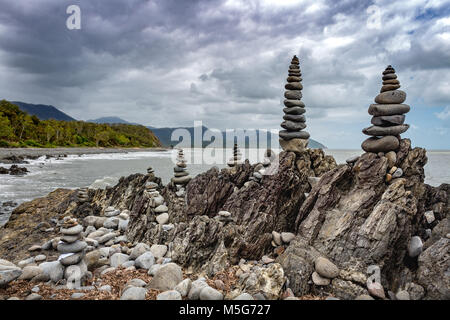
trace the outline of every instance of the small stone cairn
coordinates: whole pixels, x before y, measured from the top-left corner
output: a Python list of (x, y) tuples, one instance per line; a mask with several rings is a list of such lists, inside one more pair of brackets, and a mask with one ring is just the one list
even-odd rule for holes
[(174, 176), (171, 180), (171, 182), (175, 185), (186, 186), (192, 178), (189, 176), (189, 172), (186, 169), (187, 166), (186, 161), (184, 157), (184, 153), (182, 149), (181, 148), (178, 152), (177, 162), (175, 167), (174, 168)]
[(242, 164), (242, 155), (239, 148), (238, 147), (237, 143), (235, 143), (233, 149), (233, 157), (229, 159), (229, 160), (227, 163), (228, 167), (233, 168), (239, 164)]
[(280, 124), (283, 129), (286, 129), (279, 132), (279, 141), (283, 150), (287, 151), (300, 152), (307, 147), (310, 134), (302, 129), (306, 129), (306, 120), (304, 115), (305, 111), (305, 104), (301, 101), (302, 95), (301, 91), (303, 88), (302, 84), (301, 71), (299, 65), (299, 59), (295, 55), (291, 62), (288, 75), (287, 82), (285, 86), (286, 90), (284, 96), (287, 99), (283, 101), (285, 106), (283, 110), (285, 114), (283, 117), (284, 121)]
[(400, 135), (408, 130), (409, 125), (404, 124), (405, 118), (405, 114), (410, 111), (410, 106), (402, 103), (406, 100), (406, 92), (399, 90), (400, 83), (393, 67), (389, 65), (385, 70), (382, 77), (383, 83), (380, 93), (375, 99), (376, 104), (371, 104), (369, 108), (368, 113), (373, 116), (371, 122), (373, 126), (363, 129), (364, 134), (371, 136), (362, 143), (362, 149), (367, 152), (378, 153), (386, 153), (398, 150), (400, 143)]
[(150, 175), (148, 176), (153, 175), (154, 175), (154, 171), (152, 167), (150, 167), (152, 166), (148, 167), (147, 171), (147, 175)]
[(258, 163), (255, 167), (252, 177), (249, 178), (250, 181), (260, 182), (265, 174), (266, 173), (266, 169), (270, 166), (272, 162), (275, 157), (275, 155), (271, 149), (267, 149), (264, 155), (264, 159), (263, 159), (262, 163)]
[(62, 222), (60, 230), (62, 235), (56, 249), (60, 254), (58, 260), (65, 268), (65, 277), (67, 280), (68, 287), (75, 284), (80, 283), (87, 271), (87, 268), (83, 260), (86, 250), (87, 244), (82, 238), (83, 229), (82, 225), (78, 223), (77, 219), (70, 217), (65, 217)]
[(77, 195), (78, 201), (80, 204), (84, 203), (88, 201), (88, 188), (80, 188), (78, 191)]

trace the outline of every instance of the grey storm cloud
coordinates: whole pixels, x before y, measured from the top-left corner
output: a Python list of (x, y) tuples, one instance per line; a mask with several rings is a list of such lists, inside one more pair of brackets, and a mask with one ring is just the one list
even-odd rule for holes
[[(194, 120), (202, 120), (206, 125), (219, 128), (248, 127), (278, 128), (282, 115), (282, 98), (287, 68), (293, 54), (299, 55), (303, 72), (304, 100), (308, 108), (309, 130), (315, 137), (323, 138), (330, 134), (330, 122), (341, 132), (351, 121), (357, 125), (367, 121), (367, 107), (379, 89), (381, 72), (388, 63), (395, 66), (404, 85), (411, 89), (409, 96), (413, 101), (425, 101), (430, 106), (449, 107), (450, 59), (450, 2), (441, 0), (403, 1), (259, 0), (154, 0), (105, 0), (99, 1), (77, 0), (0, 0), (0, 96), (7, 99), (54, 105), (78, 119), (86, 119), (104, 116), (118, 116), (130, 121), (158, 127), (177, 126), (192, 126)], [(66, 25), (66, 7), (74, 4), (81, 7), (81, 30), (67, 30)], [(377, 7), (381, 20), (381, 28), (369, 28), (367, 7)], [(436, 91), (420, 90), (423, 81), (433, 82), (437, 77), (441, 81)]]

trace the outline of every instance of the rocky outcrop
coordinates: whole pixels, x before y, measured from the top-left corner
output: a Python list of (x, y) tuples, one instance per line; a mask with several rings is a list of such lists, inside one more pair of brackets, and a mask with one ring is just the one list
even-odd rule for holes
[(299, 209), (311, 187), (307, 177), (310, 175), (314, 176), (332, 168), (336, 165), (333, 159), (324, 155), (323, 151), (306, 149), (301, 155), (290, 152), (283, 152), (265, 170), (265, 174), (257, 181), (251, 178), (258, 164), (252, 165), (247, 161), (230, 169), (219, 170), (215, 167), (194, 178), (186, 187), (185, 203), (176, 195), (178, 191), (173, 185), (169, 185), (160, 192), (168, 203), (171, 227), (160, 226), (150, 221), (153, 213), (134, 207), (127, 236), (132, 242), (141, 241), (149, 243), (171, 244), (173, 260), (192, 270), (203, 270), (211, 275), (230, 265), (236, 264), (241, 258), (259, 260), (264, 254), (272, 251), (272, 231), (285, 232), (294, 231), (294, 223)]
[[(324, 174), (313, 188), (301, 207), (296, 218), (296, 239), (278, 259), (291, 281), (291, 288), (299, 295), (307, 294), (316, 290), (317, 286), (308, 281), (315, 269), (314, 264), (318, 256), (326, 257), (338, 266), (340, 272), (324, 290), (343, 299), (355, 298), (371, 289), (367, 282), (371, 274), (368, 270), (379, 268), (381, 277), (378, 281), (387, 289), (396, 292), (405, 287), (411, 280), (419, 282), (424, 286), (429, 298), (445, 298), (444, 289), (448, 283), (441, 283), (439, 288), (429, 286), (431, 282), (436, 287), (436, 278), (445, 274), (449, 268), (447, 239), (441, 239), (421, 254), (418, 259), (409, 257), (407, 250), (411, 238), (416, 235), (425, 236), (425, 229), (432, 227), (424, 224), (424, 212), (433, 207), (443, 212), (448, 212), (448, 186), (433, 188), (424, 184), (424, 174), (423, 167), (427, 161), (425, 150), (419, 148), (411, 149), (409, 140), (403, 139), (394, 163), (384, 154), (364, 153), (358, 160), (347, 165), (342, 165)], [(400, 169), (403, 174), (386, 179), (388, 172), (392, 172), (394, 167), (395, 172)], [(434, 263), (442, 267), (431, 267)], [(419, 263), (419, 272), (415, 272)]]

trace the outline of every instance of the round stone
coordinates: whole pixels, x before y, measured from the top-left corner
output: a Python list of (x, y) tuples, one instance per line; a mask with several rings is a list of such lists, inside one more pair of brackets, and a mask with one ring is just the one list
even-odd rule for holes
[(392, 74), (387, 74), (382, 77), (383, 82), (384, 81), (388, 80), (397, 79), (397, 75), (394, 73), (390, 73)]
[(392, 115), (390, 116), (380, 116), (372, 117), (371, 122), (373, 125), (380, 126), (385, 126), (400, 125), (404, 123), (405, 119), (405, 115)]
[(294, 76), (290, 76), (287, 78), (287, 82), (291, 83), (294, 82), (300, 82), (303, 80), (301, 79), (303, 78)]
[(77, 241), (69, 244), (65, 243), (59, 243), (57, 247), (57, 250), (62, 253), (76, 253), (81, 251), (87, 247), (87, 243), (84, 241), (78, 241), (80, 240)]
[(306, 120), (304, 115), (291, 115), (287, 114), (283, 116), (283, 119), (286, 120), (297, 122), (305, 122)]
[(178, 167), (174, 167), (174, 172), (185, 172), (186, 169), (184, 168)]
[(80, 262), (84, 255), (83, 251), (79, 253), (71, 254), (64, 254), (59, 257), (59, 259), (58, 259), (63, 266), (67, 266), (76, 264)]
[(412, 237), (410, 242), (408, 246), (408, 253), (411, 258), (414, 258), (420, 255), (423, 249), (423, 244), (421, 239), (419, 236), (416, 236)]
[(369, 138), (363, 142), (361, 146), (364, 151), (369, 152), (375, 153), (382, 152), (396, 151), (399, 147), (399, 141), (397, 137), (393, 136), (386, 136), (381, 138), (373, 137)]
[(388, 91), (391, 91), (399, 89), (401, 86), (397, 84), (393, 85), (395, 84), (386, 84), (388, 85), (383, 85), (380, 91), (380, 93)]
[(289, 131), (298, 131), (306, 128), (307, 127), (305, 123), (303, 122), (302, 122), (285, 121), (281, 123), (281, 127)]
[(173, 175), (176, 177), (181, 177), (188, 176), (189, 174), (189, 172), (185, 171), (183, 172), (177, 172)]
[(285, 85), (285, 89), (290, 90), (302, 90), (303, 88), (302, 84), (299, 82), (292, 82), (290, 83), (289, 83)]
[(310, 135), (308, 132), (304, 131), (290, 132), (286, 130), (281, 130), (279, 133), (280, 138), (284, 139), (285, 140), (289, 140), (298, 138), (299, 139), (309, 139)]
[(73, 243), (80, 239), (80, 234), (76, 235), (65, 235), (61, 237), (61, 241), (68, 243)]
[(191, 177), (190, 176), (186, 176), (184, 177), (179, 177), (173, 178), (171, 179), (172, 183), (177, 184), (183, 185), (188, 183), (191, 179)]
[(401, 83), (397, 80), (395, 79), (391, 79), (393, 80), (387, 80), (383, 81), (383, 85), (394, 84), (394, 85), (399, 84)]
[(317, 272), (313, 272), (312, 276), (312, 280), (315, 285), (320, 286), (326, 286), (330, 284), (331, 280), (327, 278), (321, 277)]
[(69, 236), (81, 234), (79, 233), (83, 232), (83, 227), (81, 225), (77, 225), (75, 226), (70, 228), (64, 229), (66, 228), (61, 228), (60, 232), (65, 235), (69, 235)]
[(288, 108), (284, 108), (283, 111), (286, 114), (301, 115), (305, 113), (307, 111), (304, 108), (300, 107), (290, 107)]
[(409, 125), (405, 124), (401, 125), (400, 125), (385, 127), (377, 126), (373, 126), (363, 129), (362, 132), (367, 135), (374, 136), (396, 136), (401, 134), (405, 132), (409, 129)]
[(294, 100), (301, 100), (302, 96), (302, 95), (301, 91), (293, 91), (289, 90), (291, 91), (287, 91), (284, 93), (284, 97), (287, 99)]
[(339, 274), (339, 270), (336, 265), (327, 259), (323, 257), (320, 257), (315, 260), (315, 269), (318, 274), (323, 277), (327, 278), (332, 279), (338, 276)]
[(154, 209), (155, 213), (163, 213), (168, 211), (168, 207), (164, 205), (161, 205), (159, 206)]
[(181, 295), (178, 291), (174, 290), (171, 290), (163, 292), (159, 294), (158, 293), (156, 300), (182, 300), (182, 296)]
[(156, 217), (156, 221), (161, 225), (166, 224), (169, 220), (169, 216), (167, 212), (161, 214)]
[(285, 100), (284, 101), (284, 105), (287, 107), (300, 107), (304, 108), (305, 106), (305, 105), (302, 101), (298, 100), (291, 100), (287, 99)]
[(382, 116), (401, 115), (407, 113), (410, 111), (410, 106), (405, 104), (371, 104), (368, 110), (368, 114), (375, 116)]
[(375, 98), (375, 102), (379, 104), (402, 104), (406, 99), (406, 94), (404, 91), (398, 90), (394, 90), (396, 91), (388, 91), (381, 93)]

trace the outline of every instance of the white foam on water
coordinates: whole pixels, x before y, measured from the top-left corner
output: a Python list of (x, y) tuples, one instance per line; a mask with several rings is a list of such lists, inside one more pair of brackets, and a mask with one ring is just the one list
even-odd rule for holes
[(104, 189), (109, 186), (113, 186), (117, 183), (119, 179), (114, 177), (110, 177), (108, 176), (103, 178), (95, 180), (89, 187), (89, 188), (94, 189)]

